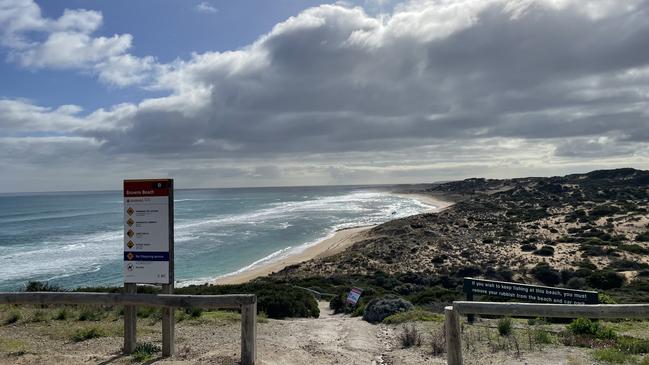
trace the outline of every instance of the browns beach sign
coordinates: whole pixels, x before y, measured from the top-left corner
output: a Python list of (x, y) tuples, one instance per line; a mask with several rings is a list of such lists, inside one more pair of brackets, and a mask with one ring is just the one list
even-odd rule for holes
[(492, 296), (511, 299), (521, 302), (530, 302), (560, 304), (598, 304), (598, 293), (594, 291), (573, 290), (569, 289), (521, 284), (517, 283), (468, 278), (464, 278), (464, 284), (463, 288), (468, 300), (473, 300), (473, 295), (479, 295)]
[(170, 284), (173, 279), (173, 179), (158, 179), (156, 180), (124, 180), (124, 283), (161, 284)]

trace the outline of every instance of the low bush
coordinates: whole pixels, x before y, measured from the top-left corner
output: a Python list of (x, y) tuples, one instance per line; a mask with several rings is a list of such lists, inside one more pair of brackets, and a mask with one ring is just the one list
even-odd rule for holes
[(555, 251), (554, 247), (548, 245), (544, 245), (539, 249), (533, 252), (536, 255), (549, 257), (547, 256), (554, 256)]
[(191, 319), (195, 319), (200, 318), (203, 312), (203, 309), (199, 308), (191, 307), (193, 308), (187, 308), (186, 307), (185, 312), (189, 317)]
[(638, 242), (649, 242), (649, 231), (647, 231), (642, 233), (641, 233), (636, 236), (635, 240)]
[(531, 270), (533, 276), (543, 284), (552, 286), (561, 283), (561, 278), (560, 273), (552, 268), (546, 263), (539, 263)]
[(533, 333), (533, 339), (535, 343), (546, 344), (551, 344), (555, 342), (555, 338), (550, 332), (540, 329), (535, 329)]
[(416, 327), (412, 325), (404, 325), (403, 330), (400, 336), (400, 341), (403, 348), (407, 348), (415, 346), (421, 346), (421, 337)]
[(433, 303), (449, 303), (453, 301), (461, 298), (461, 294), (456, 291), (438, 287), (432, 287), (434, 288), (429, 288), (415, 295), (410, 298), (412, 303), (418, 305), (423, 305)]
[(507, 317), (503, 317), (498, 320), (497, 326), (498, 332), (500, 336), (507, 336), (511, 335), (513, 326), (511, 318)]
[(266, 313), (269, 318), (280, 319), (290, 317), (319, 317), (319, 311), (318, 305), (312, 294), (307, 291), (286, 284), (282, 284), (260, 281), (236, 285), (197, 285), (179, 288), (174, 291), (178, 294), (192, 294), (209, 295), (232, 294), (257, 294), (258, 310)]
[(567, 287), (573, 289), (581, 289), (585, 287), (586, 285), (586, 280), (583, 278), (578, 277), (574, 277), (570, 279), (569, 279), (567, 283), (566, 284)]
[(65, 320), (71, 317), (72, 314), (70, 310), (66, 307), (62, 308), (60, 308), (60, 309), (56, 311), (52, 318), (52, 319), (57, 320)]
[(635, 354), (645, 354), (649, 353), (649, 340), (645, 339), (641, 339), (624, 336), (617, 338), (615, 346), (617, 349), (626, 353)]
[(106, 336), (105, 334), (100, 328), (96, 327), (88, 327), (90, 328), (85, 328), (75, 331), (71, 338), (72, 342), (81, 342), (87, 340)]
[(441, 314), (428, 311), (420, 308), (416, 308), (405, 312), (400, 312), (389, 316), (383, 319), (382, 323), (389, 324), (399, 324), (408, 322), (421, 321), (429, 321), (440, 322), (444, 320), (444, 318)]
[(570, 323), (567, 327), (569, 332), (575, 335), (582, 336), (591, 337), (599, 339), (614, 339), (618, 336), (613, 329), (602, 326), (600, 323), (586, 318), (577, 318)]
[(636, 362), (633, 356), (620, 351), (620, 350), (613, 348), (604, 348), (595, 350), (593, 355), (596, 360), (605, 362), (611, 364), (624, 364), (632, 362)]
[(432, 335), (431, 348), (431, 352), (433, 356), (438, 356), (444, 354), (446, 351), (446, 340), (444, 328), (443, 327), (433, 333)]
[(403, 299), (395, 297), (383, 297), (372, 299), (367, 305), (363, 315), (363, 319), (371, 323), (378, 323), (382, 321), (387, 317), (401, 312), (405, 312), (412, 309), (413, 305), (409, 302)]
[(65, 291), (60, 287), (56, 285), (50, 284), (48, 282), (30, 281), (26, 284), (25, 288), (25, 292), (56, 292)]
[(13, 311), (9, 313), (8, 314), (4, 319), (2, 324), (7, 325), (15, 323), (19, 321), (21, 317), (21, 316), (20, 312), (14, 311)]
[(104, 316), (104, 312), (101, 311), (95, 308), (88, 307), (81, 310), (79, 314), (78, 319), (80, 321), (100, 321)]
[(607, 290), (622, 287), (625, 281), (623, 276), (615, 272), (606, 270), (607, 271), (595, 271), (587, 278), (587, 282), (591, 287), (601, 289)]
[(520, 247), (521, 250), (525, 252), (529, 252), (534, 251), (538, 248), (537, 247), (535, 244), (528, 243), (526, 244), (522, 244)]

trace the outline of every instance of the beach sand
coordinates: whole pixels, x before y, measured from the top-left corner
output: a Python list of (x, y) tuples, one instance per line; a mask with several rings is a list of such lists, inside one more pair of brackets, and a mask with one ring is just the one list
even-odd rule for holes
[[(333, 236), (313, 245), (308, 247), (301, 251), (278, 260), (257, 266), (245, 271), (217, 278), (210, 282), (210, 284), (223, 285), (244, 283), (259, 277), (267, 276), (271, 274), (279, 271), (288, 266), (297, 264), (308, 260), (330, 256), (341, 252), (355, 243), (360, 241), (366, 238), (369, 230), (376, 226), (364, 226), (345, 229), (336, 231)], [(424, 203), (435, 207), (428, 212), (442, 211), (454, 203), (446, 201), (424, 194), (395, 194), (401, 196), (414, 198)]]

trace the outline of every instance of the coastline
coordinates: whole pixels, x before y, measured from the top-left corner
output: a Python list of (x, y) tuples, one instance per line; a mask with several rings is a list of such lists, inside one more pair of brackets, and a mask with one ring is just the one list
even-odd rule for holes
[[(294, 254), (289, 255), (278, 260), (260, 265), (247, 270), (219, 277), (209, 281), (209, 284), (216, 285), (224, 285), (241, 284), (252, 280), (259, 277), (268, 276), (276, 272), (280, 271), (286, 267), (317, 258), (324, 258), (341, 252), (355, 243), (361, 241), (367, 237), (368, 231), (377, 225), (370, 225), (343, 229), (336, 231), (333, 235)], [(455, 203), (447, 201), (428, 195), (420, 193), (393, 193), (396, 195), (403, 197), (413, 198), (425, 204), (433, 207), (424, 213), (437, 212), (444, 210)]]
[(296, 264), (316, 258), (320, 258), (330, 256), (343, 251), (343, 250), (364, 238), (369, 230), (376, 226), (363, 226), (344, 229), (336, 231), (334, 235), (308, 247), (301, 251), (287, 256), (279, 260), (260, 265), (244, 271), (220, 277), (211, 281), (210, 284), (220, 285), (239, 284), (247, 282), (259, 277), (267, 276), (271, 274), (279, 271), (288, 266)]

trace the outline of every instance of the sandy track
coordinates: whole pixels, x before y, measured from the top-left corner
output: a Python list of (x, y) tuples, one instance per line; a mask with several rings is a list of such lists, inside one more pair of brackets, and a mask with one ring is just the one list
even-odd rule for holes
[(261, 349), (260, 363), (268, 365), (313, 364), (383, 364), (382, 354), (391, 347), (390, 340), (392, 330), (384, 326), (376, 326), (363, 321), (359, 318), (351, 318), (340, 315), (332, 315), (327, 303), (320, 302), (321, 317), (316, 320), (302, 319), (287, 321), (283, 321), (283, 332), (289, 337), (277, 336), (273, 333), (268, 333), (268, 330), (273, 331), (273, 327), (263, 328), (260, 332)]

